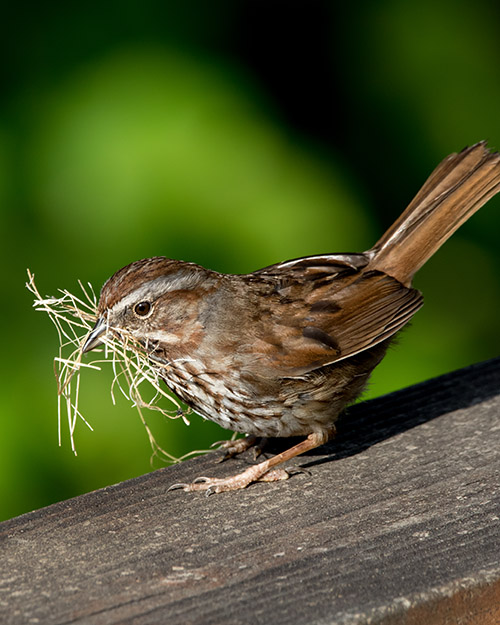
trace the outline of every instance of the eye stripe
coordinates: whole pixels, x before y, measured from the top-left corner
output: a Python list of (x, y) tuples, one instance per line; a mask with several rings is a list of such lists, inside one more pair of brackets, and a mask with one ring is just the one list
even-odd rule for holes
[(125, 296), (114, 304), (111, 309), (115, 311), (123, 310), (129, 306), (133, 306), (137, 303), (148, 301), (155, 300), (167, 293), (176, 290), (180, 285), (180, 281), (175, 279), (173, 280), (166, 280), (165, 277), (160, 277), (141, 285), (136, 289)]

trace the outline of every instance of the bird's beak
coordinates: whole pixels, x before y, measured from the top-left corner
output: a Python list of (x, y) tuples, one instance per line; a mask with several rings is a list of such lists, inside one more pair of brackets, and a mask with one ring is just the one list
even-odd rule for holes
[(82, 354), (90, 351), (102, 344), (100, 337), (106, 332), (108, 326), (106, 317), (102, 316), (97, 321), (94, 327), (91, 331), (87, 337), (82, 349)]

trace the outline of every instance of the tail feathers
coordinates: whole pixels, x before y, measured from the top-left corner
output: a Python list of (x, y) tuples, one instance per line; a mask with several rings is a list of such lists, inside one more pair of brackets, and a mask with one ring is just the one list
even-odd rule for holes
[(414, 275), (451, 235), (473, 214), (493, 196), (500, 191), (500, 153), (488, 151), (485, 142), (480, 142), (444, 159), (431, 174), (417, 195), (402, 214), (368, 253), (372, 259), (369, 264), (370, 269), (382, 271), (392, 276), (408, 287)]

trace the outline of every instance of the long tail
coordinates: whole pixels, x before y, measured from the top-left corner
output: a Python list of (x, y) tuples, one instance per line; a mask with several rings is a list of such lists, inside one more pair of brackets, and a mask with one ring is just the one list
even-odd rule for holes
[(380, 270), (394, 277), (402, 283), (409, 286), (414, 275), (423, 265), (456, 230), (493, 196), (500, 191), (500, 153), (490, 152), (483, 141), (465, 149), (457, 154), (452, 154), (442, 161), (431, 174), (417, 195), (402, 214), (368, 253), (373, 256), (369, 264), (370, 269)]

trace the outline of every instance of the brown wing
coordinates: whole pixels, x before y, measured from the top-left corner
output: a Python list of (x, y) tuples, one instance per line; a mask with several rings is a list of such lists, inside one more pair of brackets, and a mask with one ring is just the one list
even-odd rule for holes
[[(314, 317), (314, 323), (338, 341), (338, 352), (335, 362), (370, 348), (390, 337), (405, 325), (423, 304), (422, 294), (415, 289), (405, 287), (391, 277), (382, 273), (369, 271), (363, 274), (353, 283), (340, 291), (335, 298), (340, 310), (322, 318), (317, 313)], [(313, 304), (311, 308), (313, 313), (318, 306)]]
[(388, 275), (378, 272), (368, 271), (337, 278), (330, 284), (324, 276), (310, 283), (289, 284), (281, 290), (282, 301), (270, 306), (271, 314), (262, 320), (258, 338), (261, 350), (271, 362), (274, 370), (279, 369), (284, 377), (298, 376), (349, 357), (374, 346), (393, 335), (404, 326), (422, 305), (424, 299), (417, 290), (406, 287)]

